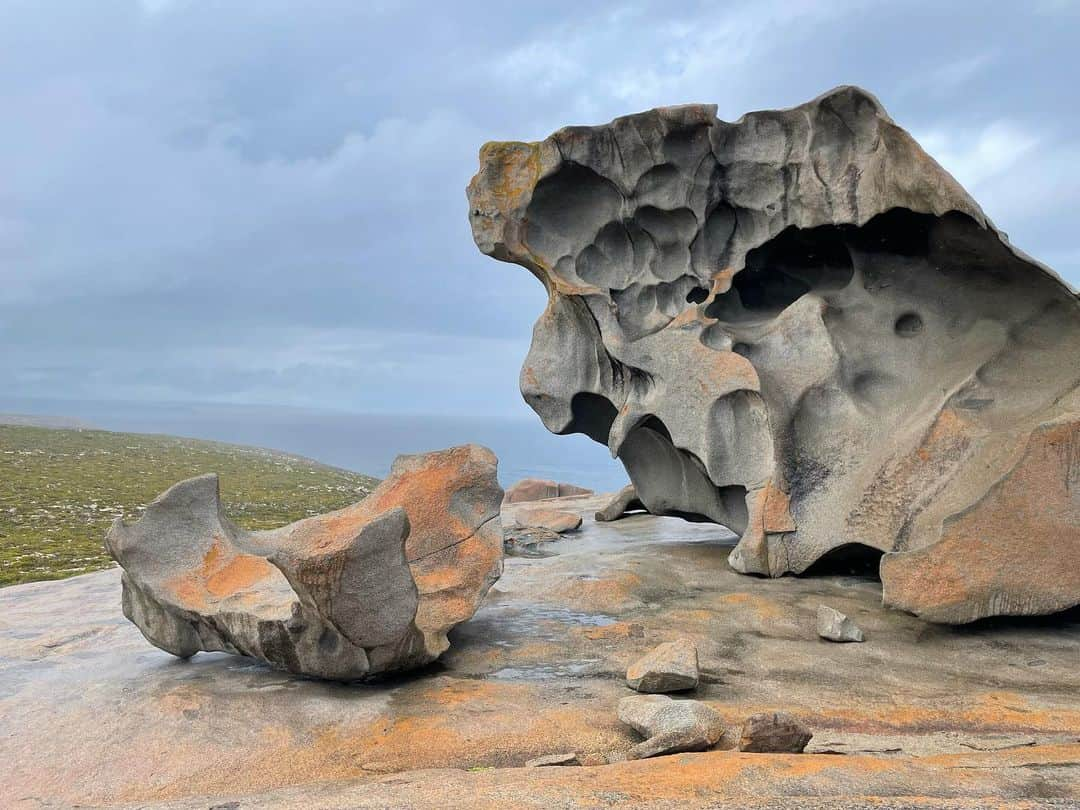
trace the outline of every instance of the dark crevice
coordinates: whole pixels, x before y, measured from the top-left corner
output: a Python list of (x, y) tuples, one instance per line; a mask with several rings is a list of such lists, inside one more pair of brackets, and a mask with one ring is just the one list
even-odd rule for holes
[(699, 304), (705, 301), (708, 296), (708, 289), (698, 286), (691, 289), (686, 295), (686, 300), (688, 303)]
[(572, 419), (569, 425), (558, 433), (562, 434), (581, 433), (601, 444), (607, 444), (610, 431), (618, 412), (615, 406), (606, 397), (588, 392), (579, 392), (572, 397), (571, 403)]
[(879, 579), (879, 564), (883, 551), (860, 543), (848, 543), (833, 549), (822, 556), (803, 572), (802, 576), (859, 576)]
[(730, 323), (745, 323), (773, 318), (804, 295), (812, 291), (841, 289), (850, 283), (854, 274), (853, 262), (846, 243), (846, 236), (849, 226), (823, 226), (809, 229), (790, 227), (771, 240), (748, 253), (744, 268), (733, 276), (731, 290), (715, 298), (705, 311), (706, 316)]
[(952, 626), (948, 628), (951, 632), (961, 635), (978, 635), (985, 632), (996, 633), (1005, 630), (1016, 629), (1051, 628), (1055, 630), (1063, 630), (1067, 627), (1080, 624), (1080, 605), (1051, 614), (1034, 616), (992, 616), (961, 625)]

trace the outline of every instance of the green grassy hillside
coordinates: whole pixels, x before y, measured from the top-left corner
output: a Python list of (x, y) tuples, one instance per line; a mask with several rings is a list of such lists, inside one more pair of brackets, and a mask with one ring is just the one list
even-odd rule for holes
[(116, 516), (132, 521), (152, 499), (177, 481), (210, 471), (219, 473), (225, 511), (236, 524), (249, 529), (268, 528), (355, 502), (372, 490), (377, 479), (321, 465), (304, 458), (262, 449), (165, 436), (0, 425), (0, 585), (62, 578), (111, 566), (101, 542), (106, 530)]

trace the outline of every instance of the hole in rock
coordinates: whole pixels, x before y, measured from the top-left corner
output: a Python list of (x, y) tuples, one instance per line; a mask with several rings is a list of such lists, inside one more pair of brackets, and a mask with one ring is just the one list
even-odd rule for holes
[(708, 296), (708, 291), (706, 288), (698, 286), (691, 289), (686, 295), (686, 300), (688, 303), (699, 304), (705, 301)]
[(849, 543), (833, 549), (821, 557), (803, 572), (801, 576), (859, 576), (879, 579), (879, 565), (883, 551), (860, 543)]
[(913, 337), (921, 332), (924, 326), (922, 318), (916, 313), (910, 312), (902, 315), (896, 320), (894, 328), (896, 334), (902, 337)]
[(734, 275), (731, 290), (715, 298), (706, 311), (706, 316), (730, 323), (758, 321), (774, 317), (808, 292), (841, 289), (850, 282), (854, 274), (853, 263), (844, 239), (844, 230), (837, 226), (822, 226), (806, 230), (790, 227), (768, 242), (747, 254), (745, 268)]
[(572, 420), (569, 426), (560, 433), (564, 434), (581, 433), (601, 444), (607, 444), (611, 428), (618, 412), (614, 405), (604, 397), (590, 392), (579, 392), (572, 397), (571, 402)]

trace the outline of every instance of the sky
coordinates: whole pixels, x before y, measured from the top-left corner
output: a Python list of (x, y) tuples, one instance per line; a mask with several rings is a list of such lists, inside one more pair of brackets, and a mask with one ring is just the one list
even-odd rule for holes
[(26, 398), (241, 403), (365, 412), (528, 418), (516, 379), (546, 295), (526, 270), (481, 256), (471, 241), (464, 191), (484, 140), (538, 140), (563, 125), (597, 123), (655, 106), (694, 102), (717, 103), (719, 117), (732, 121), (748, 110), (793, 106), (840, 84), (859, 84), (877, 95), (895, 119), (962, 182), (1013, 242), (1080, 287), (1080, 250), (1073, 239), (1080, 202), (1080, 96), (1077, 91), (1080, 3), (1056, 2), (679, 2), (424, 3), (249, 0), (0, 0), (0, 374), (8, 394)]

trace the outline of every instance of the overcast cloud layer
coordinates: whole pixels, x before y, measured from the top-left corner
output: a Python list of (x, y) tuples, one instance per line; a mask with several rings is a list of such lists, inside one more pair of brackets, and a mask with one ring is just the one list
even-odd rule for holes
[(864, 85), (962, 182), (1017, 245), (1080, 284), (1080, 249), (1073, 238), (1080, 201), (1080, 108), (1076, 86), (1080, 9), (1075, 3), (900, 2), (546, 3), (245, 2), (4, 0), (0, 8), (0, 368), (9, 396), (243, 402), (358, 410), (522, 415), (516, 375), (545, 294), (526, 271), (482, 257), (471, 244), (464, 190), (485, 139), (538, 139), (567, 123), (594, 123), (658, 105), (713, 101), (727, 120), (753, 109), (799, 104), (840, 83)]

